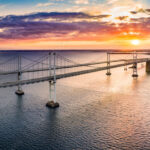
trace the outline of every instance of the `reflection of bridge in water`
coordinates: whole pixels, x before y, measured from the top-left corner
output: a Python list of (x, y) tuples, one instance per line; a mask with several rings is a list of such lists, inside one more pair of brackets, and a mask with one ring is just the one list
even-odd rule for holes
[[(8, 58), (2, 62), (0, 62), (0, 75), (2, 76), (8, 75), (17, 74), (17, 80), (13, 81), (6, 82), (0, 83), (0, 88), (4, 88), (13, 86), (17, 86), (19, 88), (16, 92), (17, 95), (23, 95), (24, 93), (22, 89), (22, 85), (27, 84), (31, 84), (40, 82), (49, 81), (50, 100), (47, 104), (47, 106), (52, 107), (54, 108), (59, 106), (59, 105), (56, 101), (56, 80), (64, 78), (76, 76), (99, 71), (107, 70), (107, 71), (106, 75), (110, 76), (111, 74), (111, 69), (120, 67), (124, 67), (124, 70), (127, 70), (127, 66), (132, 65), (133, 72), (132, 76), (134, 77), (138, 77), (137, 69), (137, 64), (140, 63), (146, 62), (146, 71), (150, 73), (150, 58), (137, 58), (137, 55), (142, 54), (148, 55), (147, 54), (149, 53), (135, 53), (137, 52), (129, 53), (118, 53), (110, 52), (112, 53), (107, 53), (107, 61), (84, 63), (80, 64), (73, 61), (64, 57), (59, 54), (54, 53), (50, 53), (39, 58), (35, 60), (28, 58), (24, 56), (11, 56), (8, 60)], [(109, 56), (113, 54), (131, 54), (133, 55), (133, 59), (125, 59), (111, 60)], [(26, 65), (22, 62), (27, 61), (31, 62)], [(98, 65), (104, 65), (102, 66), (96, 66)]]

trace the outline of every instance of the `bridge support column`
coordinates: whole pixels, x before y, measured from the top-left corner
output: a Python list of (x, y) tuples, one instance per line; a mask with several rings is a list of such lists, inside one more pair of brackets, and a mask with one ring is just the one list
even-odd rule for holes
[(110, 65), (110, 53), (107, 53), (107, 68), (108, 66), (106, 75), (109, 76), (111, 75), (110, 68), (109, 69)]
[[(21, 79), (21, 73), (22, 75), (21, 70), (21, 56), (18, 56), (18, 72), (17, 77), (18, 75), (18, 81), (22, 80)], [(22, 86), (20, 85), (18, 85), (18, 88), (16, 92), (14, 92), (18, 95), (24, 95), (24, 93), (22, 89)]]
[[(57, 102), (56, 101), (56, 56), (54, 55), (56, 55), (54, 52), (53, 56), (54, 60), (53, 69), (54, 67), (53, 72), (54, 79), (52, 80), (54, 81), (49, 81), (49, 93), (50, 99), (46, 104), (47, 107), (51, 108), (55, 108), (59, 107), (59, 103)], [(49, 77), (50, 75), (51, 77), (52, 73), (51, 67), (52, 69), (51, 65), (52, 66), (51, 62), (52, 58), (52, 56), (49, 52)]]
[(149, 73), (150, 73), (150, 61), (147, 61), (146, 64), (146, 72)]
[(141, 67), (144, 67), (144, 64), (142, 62)]
[(138, 77), (137, 68), (137, 62), (136, 64), (137, 58), (137, 53), (135, 51), (133, 54), (133, 61), (135, 61), (135, 63), (133, 65), (133, 72), (132, 77)]
[(125, 61), (124, 71), (127, 71), (127, 62)]
[(56, 101), (56, 83), (53, 81), (49, 81), (49, 93), (50, 99), (46, 104), (47, 107), (51, 108), (55, 108), (59, 107), (59, 103), (57, 102)]

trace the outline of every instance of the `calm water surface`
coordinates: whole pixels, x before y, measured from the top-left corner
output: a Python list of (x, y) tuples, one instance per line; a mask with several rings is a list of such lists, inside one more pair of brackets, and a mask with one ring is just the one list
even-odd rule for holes
[[(46, 108), (45, 105), (49, 99), (48, 82), (29, 85), (24, 85), (23, 89), (26, 95), (19, 97), (14, 94), (16, 87), (0, 89), (0, 150), (149, 150), (150, 148), (150, 75), (145, 73), (145, 67), (143, 68), (139, 65), (138, 79), (134, 79), (130, 76), (132, 75), (132, 70), (125, 71), (123, 68), (112, 69), (112, 77), (107, 77), (105, 71), (58, 80), (57, 85), (57, 100), (60, 104), (59, 108), (54, 110)], [(80, 63), (85, 62), (106, 60), (106, 54), (94, 52), (62, 52), (61, 55)], [(44, 53), (30, 53), (22, 53), (20, 54), (35, 59)], [(128, 58), (132, 56), (112, 56), (112, 59), (123, 58)], [(13, 74), (7, 78), (10, 80), (16, 78)], [(1, 77), (1, 81), (4, 81), (6, 77)]]

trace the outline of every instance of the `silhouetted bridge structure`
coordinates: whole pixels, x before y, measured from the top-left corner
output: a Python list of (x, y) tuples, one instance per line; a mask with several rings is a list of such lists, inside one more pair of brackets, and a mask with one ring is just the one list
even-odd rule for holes
[[(73, 61), (64, 57), (59, 54), (54, 53), (50, 53), (39, 58), (35, 60), (30, 59), (24, 56), (15, 56), (6, 60), (2, 62), (0, 62), (0, 74), (1, 76), (17, 74), (17, 79), (16, 81), (12, 81), (0, 83), (0, 88), (12, 87), (13, 86), (18, 86), (18, 90), (16, 92), (17, 95), (23, 95), (24, 93), (22, 89), (22, 85), (29, 84), (37, 83), (40, 82), (49, 81), (50, 100), (47, 104), (47, 106), (55, 108), (56, 107), (60, 105), (56, 102), (56, 81), (59, 79), (82, 75), (94, 72), (102, 71), (106, 70), (107, 71), (106, 75), (110, 76), (111, 74), (111, 69), (120, 67), (124, 67), (124, 70), (127, 70), (127, 66), (132, 65), (133, 72), (132, 76), (134, 77), (138, 77), (137, 70), (137, 64), (140, 63), (146, 62), (146, 71), (150, 73), (150, 58), (138, 58), (136, 57), (140, 54), (148, 55), (148, 53), (138, 53), (134, 52), (126, 53), (120, 53), (110, 52), (108, 53), (107, 54), (107, 61), (92, 62), (88, 63), (84, 63), (80, 64)], [(110, 60), (110, 55), (112, 55), (113, 54), (131, 54), (133, 55), (133, 59), (126, 59)], [(23, 59), (30, 62), (26, 65), (22, 64), (23, 63)], [(94, 66), (96, 65), (106, 65), (104, 66)], [(27, 75), (30, 74), (30, 76)]]

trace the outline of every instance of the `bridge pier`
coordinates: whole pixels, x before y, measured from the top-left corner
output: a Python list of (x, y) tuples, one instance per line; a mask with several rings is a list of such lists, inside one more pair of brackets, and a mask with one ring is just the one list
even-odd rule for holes
[[(21, 79), (21, 56), (18, 56), (18, 72), (17, 77), (18, 75), (18, 81), (22, 80)], [(18, 85), (18, 88), (16, 92), (15, 93), (15, 94), (20, 95), (24, 95), (24, 93), (22, 89), (21, 85)]]
[(144, 64), (142, 62), (141, 67), (144, 67)]
[(22, 89), (18, 89), (15, 93), (15, 94), (20, 95), (24, 95), (24, 93)]
[[(15, 94), (20, 95), (24, 95), (24, 91), (22, 89), (21, 85), (18, 85), (18, 89), (16, 90)], [(18, 75), (18, 79), (20, 80), (20, 75)], [(19, 74), (19, 73), (18, 72), (18, 74)]]
[(137, 68), (137, 64), (136, 62), (133, 66), (133, 72), (132, 77), (138, 77)]
[(111, 75), (110, 68), (109, 69), (110, 65), (110, 55), (111, 54), (107, 53), (107, 68), (108, 66), (106, 75), (109, 76)]
[(146, 64), (146, 72), (149, 73), (150, 73), (150, 61), (147, 61)]
[(46, 104), (47, 107), (51, 108), (55, 108), (59, 107), (59, 103), (57, 102), (56, 101), (56, 82), (52, 81), (49, 81), (49, 93), (50, 99)]
[(127, 67), (125, 65), (124, 70), (125, 71), (127, 71)]
[[(54, 77), (53, 81), (49, 81), (49, 95), (50, 99), (46, 104), (47, 107), (51, 108), (55, 108), (59, 107), (59, 103), (57, 102), (56, 101), (56, 56), (55, 55), (57, 54), (53, 53), (53, 57), (54, 61), (53, 64), (54, 62), (53, 67), (53, 71)], [(51, 68), (52, 64), (51, 62), (52, 60), (52, 56), (50, 52), (49, 55), (49, 76), (53, 75), (52, 74), (52, 68), (51, 70), (52, 66)]]
[[(135, 62), (133, 65), (133, 72), (132, 77), (138, 77), (137, 68), (137, 63)], [(137, 53), (135, 51), (133, 54), (133, 60), (135, 61), (137, 61)]]
[(127, 71), (127, 65), (125, 60), (124, 72), (125, 71)]

